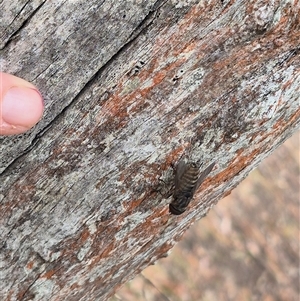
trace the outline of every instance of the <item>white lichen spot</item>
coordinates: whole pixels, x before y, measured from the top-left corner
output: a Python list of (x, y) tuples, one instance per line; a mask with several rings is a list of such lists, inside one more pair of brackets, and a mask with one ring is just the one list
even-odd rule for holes
[(49, 261), (52, 262), (56, 260), (61, 256), (62, 252), (60, 251), (52, 253), (51, 254), (49, 258)]
[(97, 230), (97, 228), (96, 224), (94, 220), (90, 220), (86, 222), (86, 224), (88, 227), (90, 234), (94, 234)]
[(186, 73), (186, 75), (182, 80), (182, 85), (183, 85), (185, 90), (189, 91), (191, 93), (197, 89), (200, 85), (202, 82), (205, 72), (204, 68), (200, 67), (198, 68)]
[(259, 49), (261, 49), (261, 44), (258, 43), (256, 44), (255, 45), (251, 50), (253, 52), (254, 52)]
[(106, 146), (106, 147), (103, 152), (106, 153), (111, 150), (111, 145), (114, 140), (115, 142), (116, 137), (112, 134), (108, 134), (110, 135), (107, 135), (105, 139), (104, 138), (103, 142)]
[(142, 84), (140, 88), (142, 90), (150, 88), (154, 86), (155, 86), (154, 80), (151, 78), (147, 79), (142, 83)]
[(60, 288), (54, 283), (56, 282), (50, 279), (40, 278), (38, 279), (37, 279), (31, 287), (30, 290), (35, 296), (33, 300), (45, 300), (45, 297), (48, 296), (53, 296), (54, 291)]
[(175, 7), (176, 8), (181, 8), (188, 7), (199, 2), (203, 2), (202, 1), (188, 0), (171, 0), (171, 2)]
[(262, 27), (264, 27), (266, 26), (272, 21), (274, 13), (274, 5), (272, 2), (274, 1), (269, 1), (272, 3), (269, 3), (266, 5), (259, 7), (254, 7), (255, 12), (254, 13), (254, 17), (256, 24)]
[(87, 253), (88, 253), (90, 249), (93, 242), (92, 239), (89, 238), (85, 243), (80, 249), (78, 253), (77, 252), (77, 257), (79, 261), (82, 261)]
[(139, 87), (140, 83), (140, 81), (138, 77), (133, 78), (132, 80), (128, 80), (126, 84), (125, 84), (121, 93), (120, 92), (120, 96), (124, 96), (129, 94), (134, 91)]

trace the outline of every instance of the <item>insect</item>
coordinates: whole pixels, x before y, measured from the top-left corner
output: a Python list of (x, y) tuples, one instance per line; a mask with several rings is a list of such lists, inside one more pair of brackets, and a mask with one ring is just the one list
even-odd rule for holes
[(178, 163), (176, 170), (175, 179), (175, 190), (173, 196), (173, 201), (169, 205), (169, 211), (175, 215), (179, 215), (186, 211), (188, 205), (192, 199), (195, 192), (199, 187), (204, 180), (206, 176), (210, 173), (214, 166), (215, 162), (211, 164), (201, 173), (199, 173), (199, 168), (196, 163), (185, 163), (183, 160)]

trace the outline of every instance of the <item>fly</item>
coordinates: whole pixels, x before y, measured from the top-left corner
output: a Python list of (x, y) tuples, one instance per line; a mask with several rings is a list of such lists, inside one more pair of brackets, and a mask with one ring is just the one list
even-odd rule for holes
[(215, 162), (211, 164), (201, 173), (199, 172), (199, 168), (196, 163), (185, 163), (183, 160), (178, 163), (176, 170), (175, 179), (175, 190), (173, 196), (173, 200), (169, 206), (169, 211), (175, 215), (179, 215), (186, 211), (187, 207), (192, 199), (195, 193), (208, 174), (211, 172), (215, 164)]

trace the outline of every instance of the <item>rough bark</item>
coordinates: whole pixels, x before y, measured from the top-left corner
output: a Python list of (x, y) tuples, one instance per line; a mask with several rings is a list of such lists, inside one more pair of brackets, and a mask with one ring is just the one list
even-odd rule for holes
[[(0, 289), (3, 293), (3, 300), (105, 300), (118, 286), (167, 253), (193, 221), (204, 216), (217, 201), (232, 190), (260, 161), (292, 134), (299, 125), (300, 45), (299, 5), (298, 1), (92, 1), (52, 1), (12, 2), (4, 0), (0, 5), (2, 23), (1, 56), (2, 69), (35, 83), (43, 93), (46, 103), (45, 116), (31, 132), (17, 137), (1, 138), (1, 165), (0, 216), (1, 242)], [(215, 160), (217, 164), (185, 213), (179, 216), (171, 216), (167, 210), (174, 179), (172, 166), (182, 157), (189, 161), (202, 162), (204, 167)]]

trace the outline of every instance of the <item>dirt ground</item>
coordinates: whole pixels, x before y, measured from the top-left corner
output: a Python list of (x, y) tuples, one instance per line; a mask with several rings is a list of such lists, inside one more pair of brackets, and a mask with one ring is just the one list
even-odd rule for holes
[(300, 136), (299, 131), (267, 158), (233, 191), (231, 195), (221, 200), (209, 213), (205, 218), (199, 221), (186, 232), (181, 242), (176, 245), (168, 258), (159, 260), (155, 266), (151, 266), (146, 269), (132, 281), (124, 285), (110, 301), (122, 300), (127, 301), (215, 301), (235, 300), (280, 301), (300, 301), (299, 286), (299, 214), (300, 186), (299, 179)]

